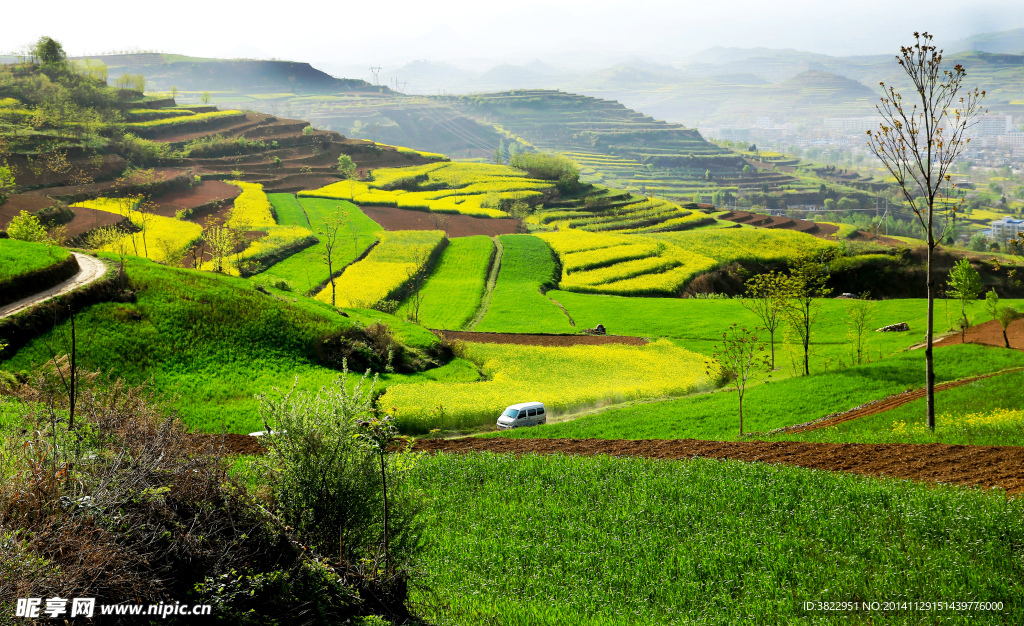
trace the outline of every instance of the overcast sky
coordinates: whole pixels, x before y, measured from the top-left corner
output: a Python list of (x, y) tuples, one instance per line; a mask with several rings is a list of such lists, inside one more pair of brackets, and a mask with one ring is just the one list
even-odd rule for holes
[(0, 51), (13, 51), (45, 34), (62, 42), (70, 55), (91, 54), (115, 50), (140, 49), (213, 57), (277, 58), (345, 66), (384, 64), (391, 66), (410, 60), (477, 60), (519, 64), (538, 58), (553, 64), (631, 56), (669, 63), (712, 46), (791, 48), (837, 55), (895, 53), (915, 30), (930, 30), (939, 45), (978, 33), (1024, 27), (1022, 0), (994, 0), (971, 3), (960, 0), (861, 0), (855, 1), (673, 0), (524, 0), (517, 2), (390, 1), (322, 2), (295, 0), (279, 4), (185, 0), (163, 3), (119, 0), (94, 2), (58, 0), (41, 5), (25, 1), (5, 2), (4, 23), (18, 25), (0, 30)]

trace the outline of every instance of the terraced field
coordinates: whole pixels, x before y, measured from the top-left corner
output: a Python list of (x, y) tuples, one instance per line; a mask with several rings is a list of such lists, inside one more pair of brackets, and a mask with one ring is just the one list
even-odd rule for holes
[[(330, 219), (341, 219), (341, 226), (332, 255), (332, 261), (335, 272), (339, 271), (358, 257), (377, 240), (378, 235), (383, 229), (349, 202), (310, 198), (297, 198), (291, 194), (269, 194), (269, 198), (274, 207), (281, 225), (310, 229), (315, 236), (321, 237)], [(327, 248), (319, 238), (317, 243), (278, 262), (257, 276), (255, 280), (272, 284), (283, 282), (289, 289), (304, 293), (320, 290), (329, 277), (325, 256)]]
[(383, 231), (378, 234), (379, 243), (365, 258), (349, 265), (335, 282), (334, 286), (327, 284), (316, 296), (317, 300), (328, 303), (332, 302), (332, 292), (338, 307), (370, 308), (383, 300), (399, 298), (401, 289), (419, 269), (427, 264), (445, 239), (443, 231)]
[(536, 204), (542, 200), (545, 192), (554, 187), (552, 182), (528, 178), (524, 172), (506, 166), (465, 163), (432, 163), (427, 165), (403, 168), (387, 168), (374, 170), (371, 181), (341, 181), (316, 190), (298, 192), (300, 196), (349, 200), (358, 204), (387, 206), (443, 213), (455, 213), (483, 217), (501, 218), (509, 216), (501, 207), (510, 202), (521, 201)]
[(497, 281), (485, 315), (471, 330), (483, 332), (536, 332), (565, 333), (574, 332), (568, 316), (553, 302), (541, 293), (542, 288), (552, 285), (557, 277), (555, 261), (552, 251), (542, 239), (531, 235), (505, 235), (498, 237), (503, 249)]
[(398, 313), (406, 316), (413, 315), (418, 308), (418, 321), (431, 329), (462, 329), (469, 323), (480, 307), (490, 266), (495, 253), (495, 245), (489, 237), (479, 236), (452, 238), (442, 254), (438, 266), (423, 286), (418, 298), (414, 296), (405, 300)]

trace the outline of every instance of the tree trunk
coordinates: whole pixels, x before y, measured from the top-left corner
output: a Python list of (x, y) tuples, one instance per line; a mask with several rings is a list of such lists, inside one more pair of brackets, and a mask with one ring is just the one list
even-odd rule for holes
[(928, 235), (929, 244), (927, 250), (926, 270), (927, 280), (927, 322), (925, 355), (926, 363), (926, 406), (927, 424), (930, 431), (935, 432), (935, 417), (934, 394), (935, 377), (933, 355), (934, 317), (934, 279), (932, 274), (933, 254), (935, 245), (933, 235), (931, 231), (931, 219), (928, 223), (929, 230)]
[(741, 394), (739, 397), (739, 419), (740, 433), (741, 437), (744, 433), (743, 422), (743, 399)]
[(387, 495), (387, 489), (385, 467), (385, 456), (382, 452), (380, 459), (382, 478), (382, 485), (384, 505), (384, 542), (385, 564), (386, 571), (390, 571), (389, 538), (389, 521)]
[(770, 330), (770, 341), (771, 363), (771, 367), (774, 372), (775, 369), (775, 363), (774, 340), (774, 330)]
[(1010, 345), (1008, 340), (1007, 331), (1006, 327), (1003, 327), (1002, 333), (1004, 340), (1005, 348), (1009, 349)]

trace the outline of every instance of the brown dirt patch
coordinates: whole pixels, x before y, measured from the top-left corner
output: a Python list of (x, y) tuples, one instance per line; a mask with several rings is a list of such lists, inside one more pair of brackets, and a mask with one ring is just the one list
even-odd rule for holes
[[(969, 328), (964, 335), (966, 341), (962, 341), (960, 333), (953, 334), (936, 341), (934, 345), (938, 347), (967, 343), (981, 344), (1001, 347), (1005, 347), (1001, 323), (995, 320), (989, 321)], [(1018, 320), (1008, 325), (1007, 334), (1011, 348), (1024, 351), (1024, 320)]]
[(10, 195), (4, 203), (0, 207), (0, 229), (5, 229), (12, 219), (20, 214), (21, 211), (26, 211), (32, 213), (50, 206), (62, 204), (45, 196), (40, 195), (36, 195), (16, 194), (18, 195)]
[(763, 228), (774, 228), (800, 231), (821, 238), (828, 238), (839, 230), (836, 225), (817, 223), (812, 221), (780, 216), (773, 216), (741, 210), (736, 210), (717, 217), (725, 220), (752, 225)]
[(1003, 488), (1010, 494), (1024, 493), (1024, 448), (1008, 446), (970, 446), (935, 444), (839, 444), (800, 442), (774, 442), (754, 441), (732, 442), (689, 440), (635, 440), (464, 438), (452, 440), (434, 439), (417, 441), (414, 449), (429, 452), (453, 452), (486, 451), (517, 454), (529, 453), (590, 455), (633, 456), (662, 459), (687, 459), (697, 456), (710, 458), (779, 463), (823, 470), (848, 472), (871, 476), (886, 476), (924, 481)]
[(90, 231), (100, 227), (112, 225), (121, 224), (124, 220), (121, 215), (114, 213), (79, 207), (72, 208), (75, 215), (70, 222), (66, 224), (68, 238), (76, 238)]
[(528, 345), (551, 347), (565, 347), (579, 345), (605, 345), (609, 344), (646, 345), (649, 341), (640, 337), (605, 335), (555, 335), (533, 334), (492, 333), (480, 332), (449, 331), (433, 331), (448, 340), (456, 340), (469, 342), (486, 343)]
[(211, 450), (216, 451), (220, 450), (227, 455), (245, 454), (262, 455), (266, 450), (260, 442), (258, 437), (238, 434), (205, 434), (195, 433), (190, 435), (189, 441), (193, 448), (200, 450)]
[(389, 231), (406, 230), (444, 230), (449, 237), (456, 237), (476, 235), (484, 235), (491, 236), (517, 233), (519, 229), (519, 221), (511, 218), (483, 218), (464, 215), (421, 211), (381, 206), (362, 206), (361, 208), (365, 214)]
[(177, 212), (183, 210), (194, 210), (208, 208), (213, 208), (231, 203), (241, 193), (241, 189), (237, 186), (218, 181), (206, 181), (187, 190), (174, 191), (155, 199), (156, 206), (153, 212), (158, 215), (175, 218)]

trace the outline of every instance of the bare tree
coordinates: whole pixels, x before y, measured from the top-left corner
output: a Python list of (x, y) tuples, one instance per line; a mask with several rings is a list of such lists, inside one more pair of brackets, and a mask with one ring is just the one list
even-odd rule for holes
[(716, 374), (737, 390), (739, 402), (739, 434), (744, 435), (743, 418), (743, 402), (747, 383), (762, 371), (770, 371), (771, 365), (766, 355), (762, 354), (765, 350), (764, 342), (759, 342), (754, 332), (765, 329), (755, 327), (752, 332), (734, 323), (722, 334), (721, 344), (713, 345), (713, 360), (705, 363), (709, 375)]
[[(934, 249), (951, 228), (963, 199), (949, 205), (940, 192), (945, 184), (948, 190), (950, 182), (949, 169), (968, 144), (967, 131), (976, 121), (985, 92), (977, 89), (959, 95), (966, 70), (958, 63), (951, 71), (941, 69), (942, 51), (931, 45), (932, 35), (914, 32), (916, 44), (901, 48), (901, 54), (895, 58), (913, 84), (917, 97), (906, 103), (894, 87), (880, 83), (885, 93), (876, 107), (883, 119), (878, 131), (868, 131), (869, 147), (893, 176), (924, 230), (927, 246), (927, 322), (925, 355), (926, 367), (927, 422), (930, 430), (935, 428), (934, 388), (935, 382), (933, 354), (935, 282), (932, 273)], [(942, 228), (936, 237), (937, 225)]]
[(771, 271), (753, 276), (746, 284), (746, 294), (742, 302), (743, 306), (759, 317), (764, 327), (769, 333), (770, 338), (771, 368), (775, 369), (774, 334), (783, 321), (787, 293), (785, 276), (774, 271)]
[(867, 351), (866, 333), (871, 316), (870, 304), (868, 300), (869, 293), (862, 293), (847, 307), (846, 312), (847, 336), (851, 341), (857, 365), (862, 364), (863, 358)]
[(317, 235), (319, 235), (325, 250), (323, 257), (328, 269), (331, 288), (331, 305), (336, 307), (336, 290), (335, 277), (333, 269), (333, 254), (337, 246), (338, 241), (338, 237), (342, 229), (347, 223), (347, 219), (340, 206), (336, 215), (326, 217), (322, 226), (317, 229)]

